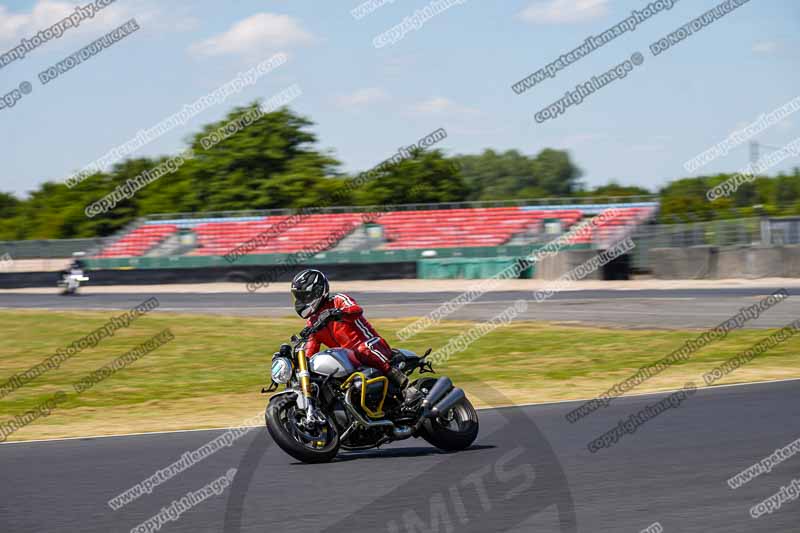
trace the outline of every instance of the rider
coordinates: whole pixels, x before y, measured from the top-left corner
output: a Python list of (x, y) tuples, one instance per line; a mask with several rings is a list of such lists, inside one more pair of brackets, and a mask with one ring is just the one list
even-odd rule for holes
[(81, 258), (84, 254), (81, 252), (73, 253), (73, 258), (68, 268), (60, 272), (61, 279), (71, 275), (83, 276), (85, 268), (85, 262)]
[(329, 283), (326, 277), (320, 270), (306, 269), (296, 275), (293, 280), (291, 286), (295, 310), (300, 317), (307, 319), (307, 326), (311, 327), (321, 321), (325, 323), (324, 327), (309, 337), (305, 347), (307, 358), (319, 352), (320, 344), (324, 344), (330, 348), (340, 347), (350, 349), (357, 359), (354, 363), (378, 369), (399, 389), (404, 389), (408, 381), (407, 375), (390, 365), (392, 351), (389, 345), (376, 331), (364, 316), (362, 308), (348, 295), (341, 293), (329, 294)]
[(70, 265), (69, 270), (73, 273), (78, 275), (82, 275), (85, 268), (85, 262), (79, 258), (77, 256)]

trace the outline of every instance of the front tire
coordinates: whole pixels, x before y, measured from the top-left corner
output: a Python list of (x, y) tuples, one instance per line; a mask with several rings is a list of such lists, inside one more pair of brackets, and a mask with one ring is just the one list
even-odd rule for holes
[(427, 442), (444, 451), (459, 451), (467, 448), (476, 440), (479, 429), (479, 423), (476, 411), (468, 399), (464, 397), (464, 400), (457, 404), (441, 417), (426, 420), (423, 424), (420, 434)]
[(323, 463), (331, 461), (337, 454), (340, 445), (338, 432), (333, 424), (328, 419), (326, 427), (319, 428), (317, 433), (312, 435), (297, 425), (297, 418), (305, 415), (297, 410), (295, 399), (289, 395), (282, 394), (271, 399), (266, 409), (265, 417), (267, 428), (272, 438), (284, 452), (305, 463)]

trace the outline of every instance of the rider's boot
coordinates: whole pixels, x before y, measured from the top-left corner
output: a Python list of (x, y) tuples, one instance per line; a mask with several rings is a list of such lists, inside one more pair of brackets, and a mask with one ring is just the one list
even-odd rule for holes
[(387, 375), (388, 380), (392, 383), (399, 392), (404, 393), (405, 390), (408, 384), (408, 378), (403, 372), (396, 368), (391, 368)]

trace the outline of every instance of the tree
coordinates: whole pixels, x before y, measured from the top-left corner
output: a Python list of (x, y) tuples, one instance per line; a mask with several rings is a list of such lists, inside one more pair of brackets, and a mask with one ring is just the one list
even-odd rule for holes
[(501, 154), (487, 148), (481, 155), (463, 155), (456, 158), (461, 166), (464, 179), (469, 191), (468, 199), (495, 200), (536, 198), (574, 194), (580, 188), (577, 180), (581, 174), (578, 168), (571, 163), (567, 152), (549, 149), (542, 150), (534, 159), (515, 150), (509, 150)]
[(15, 216), (17, 213), (21, 202), (17, 198), (10, 194), (0, 192), (0, 218), (4, 219)]
[(652, 195), (653, 193), (646, 188), (635, 186), (625, 186), (618, 184), (616, 181), (612, 180), (607, 184), (596, 188), (586, 193), (587, 196), (606, 197), (642, 196)]
[[(92, 175), (71, 189), (60, 183), (45, 182), (26, 201), (19, 202), (8, 194), (0, 196), (0, 236), (10, 239), (106, 236), (114, 233), (141, 216), (158, 213), (301, 207), (319, 205), (335, 191), (343, 187), (344, 181), (335, 177), (339, 161), (315, 148), (316, 136), (308, 130), (312, 122), (284, 108), (265, 114), (259, 113), (260, 103), (255, 102), (247, 106), (235, 109), (220, 121), (207, 125), (189, 140), (195, 155), (178, 166), (177, 170), (165, 174), (136, 191), (131, 198), (123, 199), (109, 211), (90, 218), (84, 212), (87, 206), (111, 193), (119, 187), (176, 157), (143, 158), (127, 159), (114, 166), (109, 172)], [(219, 136), (219, 141), (211, 147), (201, 141), (209, 135), (232, 131), (224, 128), (246, 115), (259, 118), (247, 122), (237, 131)]]
[(542, 188), (552, 195), (566, 196), (571, 195), (578, 191), (579, 187), (578, 179), (582, 173), (571, 161), (566, 151), (550, 149), (544, 149), (537, 156), (533, 162), (533, 172), (537, 177)]
[(285, 108), (269, 113), (207, 150), (203, 149), (201, 139), (250, 113), (256, 113), (259, 103), (242, 108), (237, 108), (221, 121), (207, 126), (191, 140), (196, 156), (185, 175), (193, 184), (192, 210), (224, 210), (282, 208), (318, 205), (332, 188), (326, 177), (334, 174), (340, 163), (329, 155), (315, 150), (316, 136), (307, 130), (313, 123)]
[(425, 151), (419, 149), (412, 152), (412, 157), (383, 167), (377, 176), (368, 175), (365, 182), (358, 188), (358, 176), (351, 177), (354, 197), (359, 205), (379, 205), (390, 204), (450, 202), (463, 201), (467, 196), (468, 189), (460, 175), (458, 164), (445, 158), (439, 150)]

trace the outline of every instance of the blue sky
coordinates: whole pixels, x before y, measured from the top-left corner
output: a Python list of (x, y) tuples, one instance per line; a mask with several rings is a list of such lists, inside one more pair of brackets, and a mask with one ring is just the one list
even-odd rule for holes
[[(119, 0), (88, 21), (0, 69), (0, 97), (27, 80), (33, 89), (12, 107), (0, 110), (0, 190), (22, 195), (45, 181), (60, 181), (113, 148), (279, 51), (288, 55), (288, 62), (249, 87), (139, 150), (138, 155), (177, 154), (200, 125), (222, 118), (233, 106), (269, 97), (296, 82), (304, 92), (290, 107), (312, 119), (322, 148), (332, 151), (348, 171), (365, 170), (437, 128), (444, 127), (450, 136), (438, 146), (450, 154), (512, 149), (533, 155), (546, 146), (568, 150), (591, 186), (612, 180), (655, 188), (686, 174), (683, 163), (745, 125), (800, 95), (800, 3), (795, 0), (753, 0), (655, 58), (647, 46), (718, 4), (718, 0), (683, 0), (519, 96), (510, 85), (629, 16), (632, 9), (643, 9), (650, 0), (508, 0), (501, 2), (469, 0), (456, 3), (395, 43), (376, 49), (372, 40), (431, 2), (427, 0), (392, 0), (358, 21), (350, 14), (361, 0), (197, 1)], [(74, 10), (75, 2), (43, 0), (0, 3), (0, 55)], [(638, 51), (644, 55), (645, 63), (553, 120), (538, 124), (533, 114), (562, 97), (564, 92), (615, 66)], [(37, 74), (133, 17), (141, 29), (44, 86)], [(755, 137), (760, 142), (781, 147), (800, 136), (799, 112)], [(703, 172), (738, 171), (749, 161), (746, 143), (705, 167)], [(772, 174), (800, 165), (795, 157), (772, 169)]]

